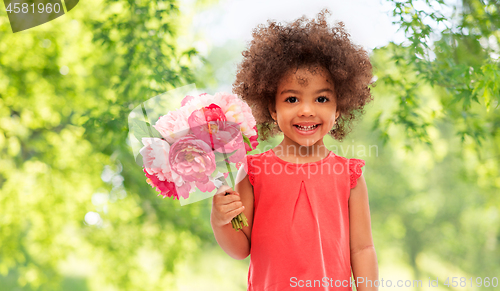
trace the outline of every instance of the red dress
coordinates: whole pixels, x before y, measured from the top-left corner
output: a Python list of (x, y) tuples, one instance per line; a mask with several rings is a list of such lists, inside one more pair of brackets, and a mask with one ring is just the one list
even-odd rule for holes
[(248, 291), (275, 291), (304, 289), (311, 290), (352, 290), (349, 236), (349, 218), (348, 201), (351, 189), (355, 186), (365, 162), (359, 159), (348, 159), (330, 152), (326, 158), (316, 162), (301, 164), (290, 163), (278, 158), (271, 149), (263, 153), (247, 157), (248, 175), (254, 190), (254, 213), (251, 237), (250, 263), (248, 277)]

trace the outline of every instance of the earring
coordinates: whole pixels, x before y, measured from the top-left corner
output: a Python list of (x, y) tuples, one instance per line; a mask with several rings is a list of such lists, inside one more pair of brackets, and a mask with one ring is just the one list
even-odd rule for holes
[(274, 124), (277, 125), (277, 121), (274, 121)]

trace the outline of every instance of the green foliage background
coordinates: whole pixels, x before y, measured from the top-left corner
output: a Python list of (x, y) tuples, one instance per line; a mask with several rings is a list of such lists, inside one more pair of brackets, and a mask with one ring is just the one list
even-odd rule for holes
[[(139, 103), (167, 90), (193, 83), (209, 92), (219, 85), (213, 75), (238, 60), (242, 45), (235, 42), (214, 50), (205, 58), (191, 46), (185, 24), (191, 21), (195, 10), (181, 10), (177, 1), (122, 1), (92, 0), (80, 2), (68, 15), (28, 31), (12, 34), (5, 11), (0, 11), (0, 287), (5, 290), (245, 290), (248, 260), (236, 261), (229, 258), (216, 244), (209, 223), (211, 199), (181, 207), (177, 202), (157, 197), (134, 160), (127, 142), (127, 114)], [(441, 1), (388, 1), (393, 4), (395, 20), (407, 34), (408, 42), (399, 45), (392, 43), (371, 52), (377, 83), (373, 88), (374, 100), (345, 142), (327, 140), (328, 144), (338, 155), (366, 159), (365, 176), (369, 190), (373, 232), (380, 265), (380, 277), (392, 279), (425, 279), (432, 277), (500, 277), (500, 178), (499, 171), (500, 149), (499, 79), (500, 5), (496, 1), (463, 0), (451, 21), (440, 13)], [(88, 225), (83, 218), (90, 212), (98, 213), (102, 220), (96, 225)], [(279, 138), (266, 144), (262, 142), (256, 152), (280, 142)], [(200, 9), (213, 2), (197, 1), (194, 7)], [(226, 74), (222, 81), (231, 82), (234, 76)]]

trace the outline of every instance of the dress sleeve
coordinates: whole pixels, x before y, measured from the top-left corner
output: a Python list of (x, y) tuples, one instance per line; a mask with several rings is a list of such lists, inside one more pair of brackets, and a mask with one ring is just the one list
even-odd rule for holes
[(247, 172), (249, 179), (250, 182), (253, 187), (254, 184), (254, 178), (253, 171), (251, 163), (251, 157), (252, 156), (248, 155), (246, 157), (246, 166)]
[(350, 183), (350, 189), (354, 188), (357, 184), (357, 179), (361, 176), (362, 172), (361, 167), (365, 166), (365, 161), (360, 159), (349, 159), (349, 163)]

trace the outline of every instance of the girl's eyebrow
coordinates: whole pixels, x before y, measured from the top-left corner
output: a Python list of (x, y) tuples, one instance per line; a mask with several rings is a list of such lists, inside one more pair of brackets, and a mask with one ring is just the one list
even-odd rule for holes
[[(300, 92), (295, 90), (289, 89), (285, 90), (284, 90), (279, 94), (282, 95), (286, 93), (289, 93), (300, 94)], [(318, 94), (322, 92), (327, 92), (334, 93), (332, 92), (334, 91), (329, 88), (324, 88), (322, 89), (321, 89), (315, 92), (315, 94)]]
[(282, 95), (286, 93), (290, 93), (299, 94), (300, 92), (295, 90), (289, 89), (285, 90), (284, 90), (279, 94)]
[(329, 88), (324, 88), (322, 89), (321, 89), (315, 92), (315, 94), (318, 94), (322, 92), (327, 92), (334, 93), (332, 92), (334, 91)]

